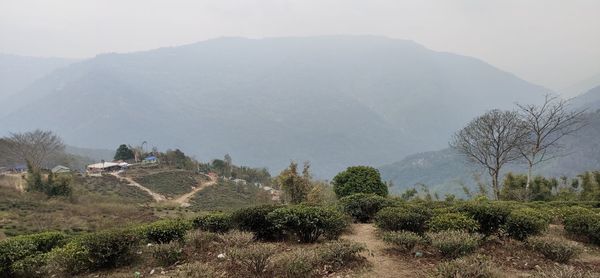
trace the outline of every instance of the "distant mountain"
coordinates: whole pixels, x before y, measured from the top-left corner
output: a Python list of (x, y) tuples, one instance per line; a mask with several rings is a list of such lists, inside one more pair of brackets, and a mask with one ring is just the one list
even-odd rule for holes
[(600, 86), (600, 73), (593, 76), (591, 76), (568, 87), (560, 90), (561, 93), (567, 97), (576, 97), (589, 91), (593, 88), (599, 86)]
[(29, 86), (36, 80), (52, 72), (57, 69), (65, 66), (76, 61), (71, 59), (30, 57), (4, 54), (0, 54), (0, 116), (5, 115), (8, 109), (12, 107), (11, 99), (15, 94)]
[(65, 152), (69, 154), (85, 157), (95, 162), (103, 160), (108, 161), (112, 161), (115, 153), (115, 151), (102, 149), (92, 149), (76, 147), (66, 145)]
[[(473, 188), (475, 184), (474, 174), (482, 170), (475, 165), (468, 164), (464, 157), (449, 148), (442, 150), (411, 155), (400, 161), (379, 167), (382, 177), (386, 180), (391, 180), (395, 185), (392, 191), (401, 192), (420, 183), (428, 185), (432, 191), (459, 193), (463, 184)], [(564, 137), (561, 143), (565, 148), (560, 152), (564, 155), (539, 166), (535, 169), (537, 174), (554, 177), (568, 176), (573, 177), (585, 171), (600, 170), (600, 109), (600, 86), (572, 100), (571, 104), (574, 109), (589, 108), (586, 117), (588, 124), (576, 134), (572, 136)], [(523, 165), (508, 165), (505, 170), (520, 173), (525, 173), (527, 168)], [(481, 178), (488, 178), (484, 173)]]
[(276, 173), (294, 159), (299, 161), (310, 160), (318, 177), (328, 178), (349, 165), (390, 163), (410, 153), (442, 148), (447, 145), (447, 138), (471, 118), (491, 108), (509, 108), (516, 102), (528, 103), (537, 102), (548, 90), (529, 83), (474, 58), (430, 50), (413, 42), (372, 36), (327, 36), (323, 37), (259, 39), (227, 38), (211, 40), (189, 45), (125, 54), (105, 54), (56, 71), (31, 85), (15, 99), (16, 111), (0, 119), (0, 133), (41, 127), (54, 130), (70, 144), (114, 150), (118, 144), (146, 141), (161, 148), (178, 147), (202, 160), (221, 157), (227, 152), (236, 160), (252, 166), (266, 166)]

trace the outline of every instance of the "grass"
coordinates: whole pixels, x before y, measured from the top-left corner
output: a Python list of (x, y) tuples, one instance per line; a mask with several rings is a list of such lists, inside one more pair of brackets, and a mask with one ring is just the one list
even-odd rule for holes
[(94, 195), (101, 199), (106, 197), (109, 201), (120, 202), (148, 203), (153, 202), (152, 197), (144, 191), (136, 187), (127, 185), (127, 183), (113, 176), (104, 176), (100, 177), (76, 177), (74, 185), (75, 189), (79, 195)]
[(176, 170), (166, 171), (155, 173), (151, 173), (147, 175), (134, 175), (133, 179), (137, 182), (153, 191), (171, 198), (190, 192), (194, 186), (196, 186), (201, 182), (205, 180), (205, 178), (190, 171)]
[(190, 209), (196, 211), (229, 211), (241, 208), (263, 204), (271, 202), (270, 195), (263, 190), (253, 185), (243, 185), (221, 180), (216, 185), (208, 187), (196, 194), (190, 201), (191, 206)]

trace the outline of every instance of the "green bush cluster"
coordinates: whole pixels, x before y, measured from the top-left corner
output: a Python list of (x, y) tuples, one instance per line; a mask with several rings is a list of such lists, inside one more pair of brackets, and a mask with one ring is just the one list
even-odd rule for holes
[(427, 236), (431, 244), (431, 246), (437, 249), (443, 257), (450, 258), (455, 258), (469, 254), (476, 250), (480, 244), (482, 237), (481, 235), (458, 230), (449, 230), (433, 233), (428, 233)]
[(577, 255), (581, 250), (577, 244), (559, 238), (543, 237), (531, 237), (527, 239), (527, 245), (532, 249), (540, 253), (549, 259), (561, 263), (568, 263), (570, 259)]
[(429, 220), (427, 224), (429, 231), (433, 232), (437, 232), (447, 230), (460, 230), (468, 232), (475, 232), (479, 230), (479, 223), (470, 217), (464, 214), (458, 213), (446, 213), (444, 214), (436, 215)]
[(447, 262), (442, 263), (437, 266), (434, 277), (439, 278), (455, 278), (459, 277), (464, 278), (489, 278), (502, 277), (490, 257), (483, 255), (471, 255), (471, 256), (460, 258)]
[(565, 230), (570, 234), (573, 235), (586, 238), (593, 243), (600, 245), (600, 214), (597, 214), (590, 211), (585, 213), (576, 213), (565, 216), (564, 223)]
[(330, 239), (337, 239), (348, 226), (348, 221), (342, 213), (336, 210), (331, 208), (298, 205), (296, 206), (290, 206), (277, 209), (268, 214), (268, 220), (272, 222), (279, 229), (290, 235), (294, 235), (300, 242), (307, 243), (315, 242), (320, 236), (324, 236)]
[(535, 209), (529, 208), (524, 208), (512, 211), (509, 215), (506, 222), (505, 228), (508, 235), (516, 239), (521, 240), (525, 240), (527, 237), (541, 234), (542, 232), (546, 230), (549, 224), (549, 218), (543, 214), (539, 211)]
[(397, 249), (402, 252), (411, 252), (415, 246), (424, 242), (423, 237), (416, 233), (408, 231), (393, 231), (391, 232), (386, 232), (382, 235), (383, 241), (394, 246)]
[(209, 213), (211, 214), (200, 215), (193, 219), (193, 227), (201, 230), (219, 233), (223, 233), (228, 231), (233, 228), (231, 214), (225, 213)]
[(126, 264), (133, 256), (132, 247), (140, 243), (140, 237), (132, 230), (110, 230), (86, 234), (75, 238), (68, 243), (63, 247), (53, 249), (48, 255), (48, 263), (53, 270), (63, 273), (73, 274), (101, 269), (109, 268)]
[(458, 206), (457, 210), (467, 214), (479, 223), (479, 230), (478, 232), (487, 236), (492, 235), (498, 232), (500, 228), (504, 226), (511, 211), (510, 207), (508, 205), (488, 202), (469, 202)]
[(426, 229), (426, 224), (431, 216), (431, 211), (419, 206), (411, 206), (407, 207), (388, 207), (381, 210), (375, 215), (375, 223), (381, 230), (394, 231), (404, 230), (419, 233), (423, 233)]
[(262, 240), (274, 240), (282, 237), (282, 230), (277, 227), (273, 222), (268, 219), (268, 214), (281, 207), (276, 205), (263, 205), (261, 206), (239, 209), (232, 214), (232, 221), (235, 227), (241, 230), (254, 233), (257, 239)]
[(383, 208), (390, 205), (390, 200), (384, 197), (375, 194), (357, 193), (339, 199), (339, 204), (341, 208), (344, 212), (352, 217), (356, 222), (366, 223), (371, 221), (377, 212), (378, 212)]
[(384, 197), (388, 195), (388, 188), (382, 181), (378, 170), (372, 167), (366, 166), (355, 166), (349, 167), (346, 170), (339, 173), (333, 178), (332, 182), (334, 189), (334, 191), (339, 198), (358, 193), (376, 194)]
[(180, 242), (171, 242), (169, 243), (159, 244), (152, 247), (152, 256), (159, 266), (170, 266), (175, 264), (181, 261), (184, 256), (183, 247)]
[(188, 230), (192, 229), (189, 221), (178, 219), (170, 219), (168, 220), (163, 220), (148, 224), (142, 226), (136, 229), (140, 236), (144, 239), (151, 242), (156, 243), (168, 243), (175, 240), (179, 241), (183, 240)]
[(0, 276), (10, 276), (14, 274), (12, 269), (17, 268), (23, 271), (27, 264), (22, 261), (24, 260), (30, 261), (35, 258), (39, 260), (41, 258), (38, 255), (45, 253), (56, 247), (65, 243), (66, 236), (64, 234), (55, 232), (47, 232), (31, 235), (19, 236), (0, 241)]
[(335, 269), (339, 268), (359, 259), (362, 251), (366, 250), (366, 246), (364, 244), (346, 240), (337, 240), (335, 241), (328, 242), (318, 248), (317, 251), (319, 261), (323, 264), (331, 266)]

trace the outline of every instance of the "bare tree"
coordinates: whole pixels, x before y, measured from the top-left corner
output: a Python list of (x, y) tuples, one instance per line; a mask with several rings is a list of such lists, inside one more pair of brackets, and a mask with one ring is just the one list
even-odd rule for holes
[(460, 153), (466, 156), (470, 161), (480, 165), (486, 169), (492, 180), (492, 187), (496, 200), (499, 196), (500, 190), (499, 177), (502, 167), (506, 164), (520, 159), (521, 155), (518, 149), (527, 135), (525, 127), (520, 118), (517, 112), (509, 111), (492, 110), (481, 116), (473, 120), (465, 127), (454, 135), (449, 145)]
[(2, 140), (4, 146), (0, 150), (0, 156), (4, 156), (9, 160), (16, 162), (26, 162), (35, 169), (40, 169), (49, 158), (53, 155), (63, 152), (65, 147), (61, 138), (50, 131), (37, 130), (21, 133), (14, 133)]
[(572, 110), (568, 109), (568, 101), (546, 94), (544, 103), (540, 106), (534, 105), (525, 105), (517, 104), (520, 115), (528, 131), (528, 136), (519, 149), (521, 154), (528, 166), (526, 189), (528, 193), (531, 181), (533, 168), (538, 164), (561, 155), (559, 151), (562, 147), (559, 142), (562, 137), (575, 133), (585, 125), (583, 114), (586, 110)]

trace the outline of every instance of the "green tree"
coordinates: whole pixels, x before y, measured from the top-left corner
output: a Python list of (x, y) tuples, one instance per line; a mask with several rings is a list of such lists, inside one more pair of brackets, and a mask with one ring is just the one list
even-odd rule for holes
[(130, 160), (134, 158), (134, 153), (127, 145), (123, 144), (121, 144), (116, 151), (114, 157), (115, 160)]
[(353, 194), (358, 193), (376, 194), (384, 197), (388, 195), (388, 188), (382, 181), (378, 170), (372, 167), (366, 166), (352, 166), (341, 172), (336, 175), (333, 180), (334, 191), (339, 198)]
[(309, 172), (310, 164), (306, 162), (303, 168), (302, 174), (298, 174), (297, 163), (292, 161), (289, 166), (284, 170), (280, 174), (276, 179), (276, 182), (285, 193), (287, 201), (293, 204), (299, 204), (307, 200), (308, 195), (312, 189), (311, 176)]

